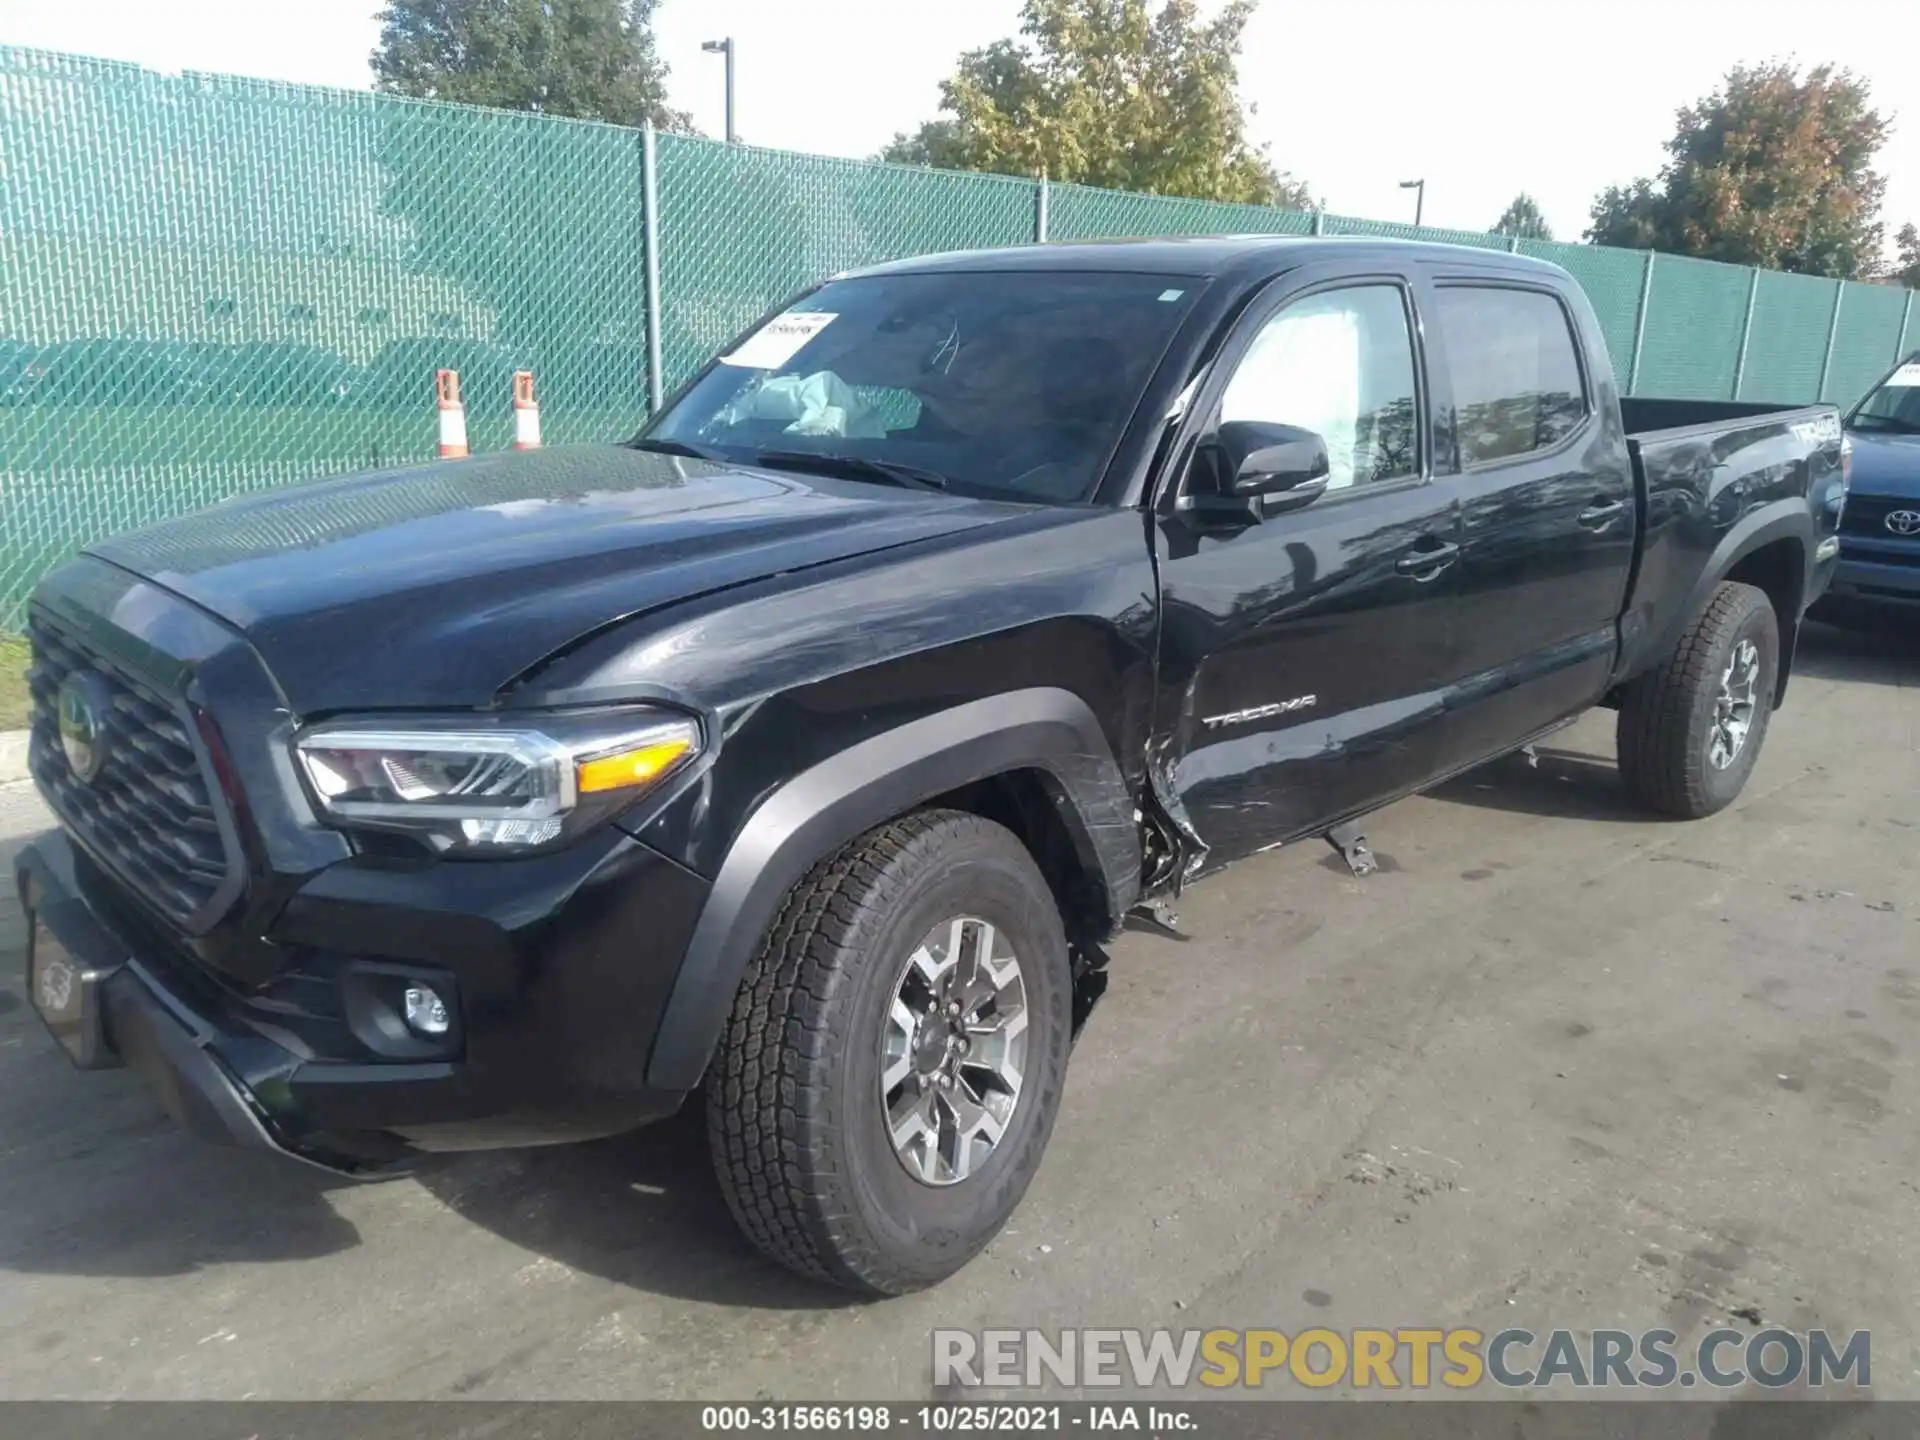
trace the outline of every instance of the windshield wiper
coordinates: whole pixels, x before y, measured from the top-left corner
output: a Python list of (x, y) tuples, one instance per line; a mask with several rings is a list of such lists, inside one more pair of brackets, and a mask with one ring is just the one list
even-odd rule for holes
[(858, 479), (874, 479), (912, 489), (944, 491), (948, 483), (946, 477), (937, 472), (895, 462), (806, 451), (771, 450), (758, 453), (752, 463), (771, 469), (785, 469)]
[(715, 450), (676, 440), (648, 437), (644, 437), (632, 442), (634, 448), (657, 453), (700, 459), (717, 463), (726, 463), (726, 457)]

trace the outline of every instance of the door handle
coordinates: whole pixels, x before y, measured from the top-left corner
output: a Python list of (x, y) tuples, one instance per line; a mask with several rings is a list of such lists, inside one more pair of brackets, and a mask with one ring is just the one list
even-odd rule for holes
[(1438, 577), (1459, 556), (1459, 545), (1448, 542), (1426, 548), (1412, 550), (1398, 558), (1395, 563), (1396, 572), (1414, 577), (1417, 583), (1425, 583)]
[(1598, 531), (1605, 528), (1624, 513), (1627, 507), (1624, 501), (1613, 500), (1609, 501), (1598, 501), (1581, 512), (1577, 518), (1581, 526)]

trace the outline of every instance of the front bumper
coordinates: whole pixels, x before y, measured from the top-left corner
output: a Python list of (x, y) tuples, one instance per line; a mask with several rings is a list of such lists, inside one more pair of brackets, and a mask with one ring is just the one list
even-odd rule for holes
[[(355, 843), (313, 817), (287, 760), (293, 721), (261, 659), (240, 635), (155, 585), (83, 556), (44, 577), (28, 615), (37, 653), (30, 769), (62, 827), (15, 857), (23, 903), (76, 964), (94, 1008), (80, 1063), (127, 1063), (145, 1075), (189, 1128), (213, 1138), (279, 1149), (347, 1170), (414, 1152), (543, 1143), (614, 1134), (675, 1110), (685, 1096), (647, 1084), (648, 1057), (711, 884), (612, 824), (551, 853), (464, 862)], [(72, 774), (52, 720), (54, 671), (104, 686), (106, 764), (87, 779)], [(405, 990), (426, 983), (446, 1001), (452, 1024), (442, 1037), (419, 1036), (404, 1023)]]
[[(68, 858), (60, 845), (28, 847), (16, 862), (16, 881), (29, 926), (30, 993), (49, 1030), (81, 1069), (102, 1069), (128, 1064), (151, 1086), (175, 1121), (190, 1132), (249, 1148), (283, 1150), (267, 1127), (262, 1113), (211, 1049), (212, 1029), (165, 994), (116, 936), (96, 921), (72, 888)], [(46, 966), (59, 976), (57, 1010), (50, 1013), (42, 992), (56, 989), (46, 978)]]
[(1871, 551), (1843, 542), (1840, 559), (1832, 582), (1823, 598), (1833, 605), (1892, 607), (1920, 606), (1920, 545), (1912, 546), (1912, 553), (1889, 553), (1884, 548)]
[[(416, 1152), (551, 1143), (618, 1133), (674, 1112), (685, 1095), (648, 1088), (643, 1071), (658, 1014), (677, 967), (678, 915), (697, 915), (705, 884), (621, 835), (572, 858), (586, 883), (563, 887), (567, 898), (522, 931), (501, 930), (483, 906), (459, 916), (421, 912), (448, 891), (349, 866), (315, 877), (270, 938), (309, 958), (302, 1002), (287, 983), (250, 990), (217, 980), (132, 919), (106, 877), (61, 833), (39, 838), (15, 856), (14, 871), (31, 939), (63, 956), (75, 996), (71, 1015), (51, 1014), (38, 984), (28, 992), (51, 1030), (83, 1069), (127, 1065), (144, 1079), (181, 1127), (207, 1140), (279, 1152), (346, 1174), (380, 1170)], [(352, 972), (352, 964), (319, 965), (305, 943), (316, 934), (356, 943), (354, 959), (375, 967), (430, 967), (456, 981), (460, 1010), (457, 1052), (425, 1062), (371, 1055), (341, 1006), (320, 992)], [(543, 897), (546, 887), (504, 873), (510, 866), (460, 867), (493, 872), (483, 881), (505, 906)]]

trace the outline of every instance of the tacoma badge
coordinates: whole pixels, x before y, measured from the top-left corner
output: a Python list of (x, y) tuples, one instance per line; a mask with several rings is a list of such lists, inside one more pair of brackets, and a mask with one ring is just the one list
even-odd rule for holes
[(1309, 694), (1283, 701), (1203, 718), (1203, 724), (1211, 729), (1269, 718), (1313, 707), (1317, 702), (1317, 696)]

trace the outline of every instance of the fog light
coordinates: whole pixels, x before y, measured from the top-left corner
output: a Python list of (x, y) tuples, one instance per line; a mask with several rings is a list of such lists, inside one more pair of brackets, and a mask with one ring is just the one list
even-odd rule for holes
[(404, 1019), (409, 1028), (421, 1035), (435, 1037), (446, 1035), (450, 1026), (450, 1018), (445, 1004), (436, 992), (425, 986), (408, 986), (404, 994)]

